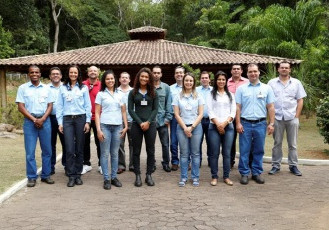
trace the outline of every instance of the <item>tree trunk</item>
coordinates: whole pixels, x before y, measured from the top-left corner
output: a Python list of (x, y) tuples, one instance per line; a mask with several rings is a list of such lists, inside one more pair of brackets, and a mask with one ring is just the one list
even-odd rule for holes
[(57, 51), (58, 44), (59, 30), (59, 25), (58, 18), (60, 14), (62, 8), (59, 9), (58, 13), (56, 13), (57, 0), (49, 0), (51, 4), (53, 20), (54, 20), (55, 28), (54, 43), (53, 48), (53, 52), (56, 53)]

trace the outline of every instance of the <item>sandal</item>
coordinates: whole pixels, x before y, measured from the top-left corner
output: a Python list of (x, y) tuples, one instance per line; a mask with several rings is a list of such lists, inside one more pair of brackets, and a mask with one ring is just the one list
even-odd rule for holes
[(226, 178), (225, 180), (224, 178), (224, 183), (230, 186), (233, 186), (233, 182), (228, 178)]

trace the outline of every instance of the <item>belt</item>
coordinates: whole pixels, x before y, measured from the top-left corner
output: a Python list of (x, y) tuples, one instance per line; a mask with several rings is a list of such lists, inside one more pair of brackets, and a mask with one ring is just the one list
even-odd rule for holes
[(38, 118), (42, 118), (44, 114), (37, 114), (31, 113), (32, 116), (38, 119)]
[(255, 120), (249, 120), (242, 117), (241, 116), (241, 120), (251, 123), (258, 123), (266, 120), (266, 118), (262, 118)]
[(66, 115), (63, 117), (68, 118), (73, 118), (71, 119), (79, 118), (85, 115), (86, 114), (80, 114), (78, 115)]
[(207, 118), (202, 118), (202, 120), (204, 120), (208, 121), (209, 119), (209, 117), (205, 117)]

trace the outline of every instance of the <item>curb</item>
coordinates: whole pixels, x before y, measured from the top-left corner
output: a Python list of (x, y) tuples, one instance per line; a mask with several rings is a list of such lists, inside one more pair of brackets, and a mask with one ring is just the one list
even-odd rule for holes
[[(306, 159), (298, 159), (298, 165), (315, 166), (329, 166), (329, 160), (324, 160)], [(272, 158), (267, 156), (264, 156), (263, 159), (263, 163), (272, 163)], [(282, 158), (282, 164), (288, 164), (288, 158)], [(240, 154), (238, 151), (236, 154), (236, 158), (239, 158)]]
[[(0, 205), (5, 201), (8, 199), (17, 192), (23, 188), (26, 187), (28, 179), (26, 178), (16, 183), (8, 189), (2, 194), (0, 196)], [(62, 156), (62, 153), (58, 155), (56, 159), (56, 163), (61, 160)], [(40, 175), (42, 169), (41, 167), (37, 169), (37, 174)]]

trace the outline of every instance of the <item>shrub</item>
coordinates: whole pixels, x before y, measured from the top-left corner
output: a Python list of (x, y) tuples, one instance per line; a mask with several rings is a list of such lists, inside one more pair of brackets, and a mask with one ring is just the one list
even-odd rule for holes
[(319, 128), (320, 134), (324, 137), (324, 141), (325, 143), (329, 143), (329, 96), (326, 96), (326, 97), (320, 100), (320, 104), (317, 108), (317, 125)]
[(18, 111), (17, 106), (15, 103), (9, 103), (6, 108), (1, 108), (0, 110), (1, 118), (1, 122), (4, 123), (13, 125), (17, 128), (19, 128), (21, 129), (23, 125), (23, 120), (24, 116)]

